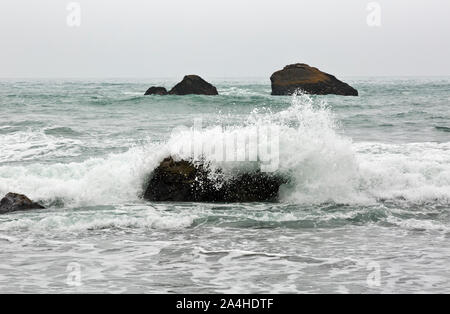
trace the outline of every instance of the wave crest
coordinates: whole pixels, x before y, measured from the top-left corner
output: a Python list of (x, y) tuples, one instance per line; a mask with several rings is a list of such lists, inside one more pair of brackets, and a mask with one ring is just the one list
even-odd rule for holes
[[(23, 193), (36, 200), (45, 200), (48, 204), (61, 199), (66, 206), (121, 204), (138, 200), (147, 177), (163, 158), (172, 155), (182, 159), (192, 157), (181, 153), (181, 147), (210, 144), (222, 137), (226, 142), (239, 134), (251, 140), (255, 130), (265, 127), (276, 127), (279, 131), (279, 160), (277, 172), (291, 181), (280, 190), (281, 202), (312, 204), (331, 202), (338, 203), (373, 203), (389, 200), (418, 203), (435, 202), (442, 204), (450, 204), (450, 143), (416, 143), (404, 144), (354, 143), (351, 139), (340, 134), (339, 125), (328, 105), (305, 95), (294, 95), (290, 108), (277, 112), (260, 109), (253, 111), (243, 123), (225, 128), (218, 124), (204, 128), (193, 137), (191, 129), (173, 132), (169, 139), (163, 143), (148, 141), (139, 146), (133, 146), (125, 153), (114, 153), (104, 157), (92, 158), (81, 162), (44, 164), (35, 162), (16, 165), (0, 165), (0, 193), (5, 194), (10, 191)], [(216, 162), (213, 155), (202, 151), (201, 156), (226, 172), (254, 169), (258, 162)], [(18, 156), (26, 157), (26, 144), (21, 155), (20, 141), (33, 138), (33, 133), (16, 135)], [(38, 142), (57, 141), (52, 134), (39, 134)], [(264, 143), (257, 143), (258, 150), (265, 150)], [(12, 146), (16, 145), (13, 137), (9, 137)], [(228, 122), (225, 115), (222, 122)]]

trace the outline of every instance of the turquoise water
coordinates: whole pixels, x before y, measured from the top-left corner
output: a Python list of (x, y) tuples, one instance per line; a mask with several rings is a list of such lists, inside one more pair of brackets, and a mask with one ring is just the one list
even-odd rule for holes
[[(346, 78), (347, 82), (359, 90), (360, 97), (316, 96), (270, 97), (270, 82), (265, 79), (211, 79), (221, 96), (141, 96), (150, 85), (173, 86), (177, 79), (121, 80), (0, 80), (0, 195), (18, 191), (46, 205), (47, 210), (0, 215), (0, 292), (150, 292), (193, 293), (228, 292), (244, 293), (323, 292), (356, 293), (401, 292), (450, 292), (450, 277), (446, 272), (450, 258), (450, 77), (430, 78)], [(289, 178), (289, 183), (281, 187), (279, 203), (235, 204), (152, 203), (141, 200), (146, 179), (164, 157), (176, 154), (182, 146), (194, 141), (206, 144), (235, 133), (246, 134), (265, 126), (276, 126), (280, 129), (278, 174)], [(194, 138), (176, 128), (183, 125), (189, 128), (201, 118), (203, 128)], [(248, 167), (248, 163), (233, 162), (224, 166), (231, 171)], [(80, 272), (75, 282), (71, 278), (74, 269)]]

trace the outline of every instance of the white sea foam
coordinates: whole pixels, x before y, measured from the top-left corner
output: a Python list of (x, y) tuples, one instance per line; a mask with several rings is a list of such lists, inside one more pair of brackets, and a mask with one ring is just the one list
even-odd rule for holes
[(449, 231), (449, 227), (439, 222), (430, 220), (421, 220), (410, 218), (412, 219), (402, 219), (391, 216), (387, 218), (388, 222), (408, 230), (414, 230), (419, 231), (423, 230), (430, 231), (436, 231), (447, 232)]
[(142, 147), (134, 147), (125, 153), (109, 155), (105, 158), (92, 158), (80, 163), (35, 164), (16, 166), (5, 165), (0, 167), (0, 191), (3, 195), (9, 191), (17, 191), (23, 193), (36, 200), (51, 200), (60, 199), (73, 206), (111, 204), (117, 204), (136, 199), (141, 189), (144, 178), (157, 164), (159, 155), (154, 153), (154, 146), (150, 144)]
[[(28, 129), (28, 130), (6, 134), (0, 134), (0, 148), (1, 146), (0, 162), (28, 161), (46, 155), (51, 155), (52, 157), (73, 156), (80, 154), (80, 149), (83, 145), (82, 141), (77, 139), (59, 138), (45, 134), (44, 130), (36, 130)], [(64, 150), (61, 149), (63, 146)]]
[[(176, 229), (185, 228), (191, 225), (197, 216), (193, 213), (183, 214), (178, 213), (164, 212), (157, 209), (139, 206), (135, 206), (126, 209), (126, 215), (119, 210), (98, 209), (94, 211), (55, 211), (50, 215), (33, 215), (16, 219), (2, 221), (0, 228), (0, 232), (17, 231), (31, 231), (35, 233), (62, 232), (77, 232), (89, 230), (122, 229), (122, 228), (143, 229)], [(3, 237), (0, 233), (0, 239), (4, 238), (9, 241), (13, 241), (15, 239)]]
[[(450, 200), (450, 143), (415, 143), (405, 144), (353, 143), (351, 139), (338, 134), (335, 119), (326, 105), (314, 102), (304, 95), (293, 97), (292, 105), (287, 109), (276, 113), (255, 111), (248, 118), (245, 124), (226, 129), (219, 126), (205, 128), (193, 138), (191, 130), (175, 132), (167, 142), (162, 144), (149, 142), (140, 146), (134, 146), (124, 153), (116, 153), (100, 158), (92, 158), (81, 162), (44, 164), (36, 163), (16, 165), (5, 164), (0, 167), (0, 195), (12, 191), (24, 193), (34, 199), (50, 201), (59, 199), (69, 206), (117, 204), (137, 200), (142, 190), (145, 179), (164, 157), (171, 155), (181, 158), (191, 157), (179, 153), (182, 147), (199, 143), (203, 145), (214, 142), (221, 138), (228, 139), (237, 135), (251, 137), (257, 129), (266, 126), (278, 126), (280, 133), (278, 174), (291, 179), (291, 183), (281, 188), (281, 201), (306, 204), (327, 202), (348, 203), (373, 203), (380, 199), (399, 199), (411, 202), (435, 202), (448, 204)], [(27, 156), (44, 153), (59, 143), (57, 138), (41, 133), (36, 135), (30, 130), (30, 134), (18, 133), (0, 141), (7, 148), (1, 151), (0, 161), (15, 161), (18, 157), (27, 160)], [(244, 163), (235, 162), (216, 164), (227, 170), (241, 168), (255, 167), (255, 163)], [(207, 160), (214, 160), (213, 156), (201, 152)]]
[(403, 199), (415, 203), (432, 202), (449, 204), (450, 200), (450, 143), (420, 143), (398, 144), (361, 143), (355, 146), (357, 150), (357, 158), (360, 170), (360, 189), (377, 198), (386, 199)]

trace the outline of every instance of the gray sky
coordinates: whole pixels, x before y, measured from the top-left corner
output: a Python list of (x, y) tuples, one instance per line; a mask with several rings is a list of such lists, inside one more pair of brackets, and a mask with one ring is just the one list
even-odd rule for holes
[(381, 27), (370, 27), (367, 22), (369, 0), (146, 0), (74, 0), (81, 5), (81, 27), (69, 27), (66, 20), (69, 13), (66, 0), (0, 0), (0, 77), (177, 77), (192, 73), (210, 77), (269, 77), (271, 73), (287, 64), (299, 62), (307, 63), (337, 76), (370, 75), (450, 75), (450, 0), (377, 0), (381, 7)]

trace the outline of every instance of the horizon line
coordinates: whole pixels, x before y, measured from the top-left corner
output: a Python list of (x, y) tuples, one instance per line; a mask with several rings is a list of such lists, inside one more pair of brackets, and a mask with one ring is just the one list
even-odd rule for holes
[[(0, 80), (13, 79), (177, 79), (187, 74), (185, 74), (178, 76), (154, 76), (150, 77), (140, 76), (7, 76), (1, 77), (0, 75)], [(436, 77), (450, 77), (450, 74), (438, 74), (416, 75), (410, 75), (401, 74), (397, 75), (340, 75), (340, 77), (355, 78), (367, 78), (371, 77), (376, 78), (386, 78), (417, 77), (429, 78)], [(270, 80), (270, 77), (260, 76), (213, 76), (199, 75), (213, 79), (266, 79)]]

